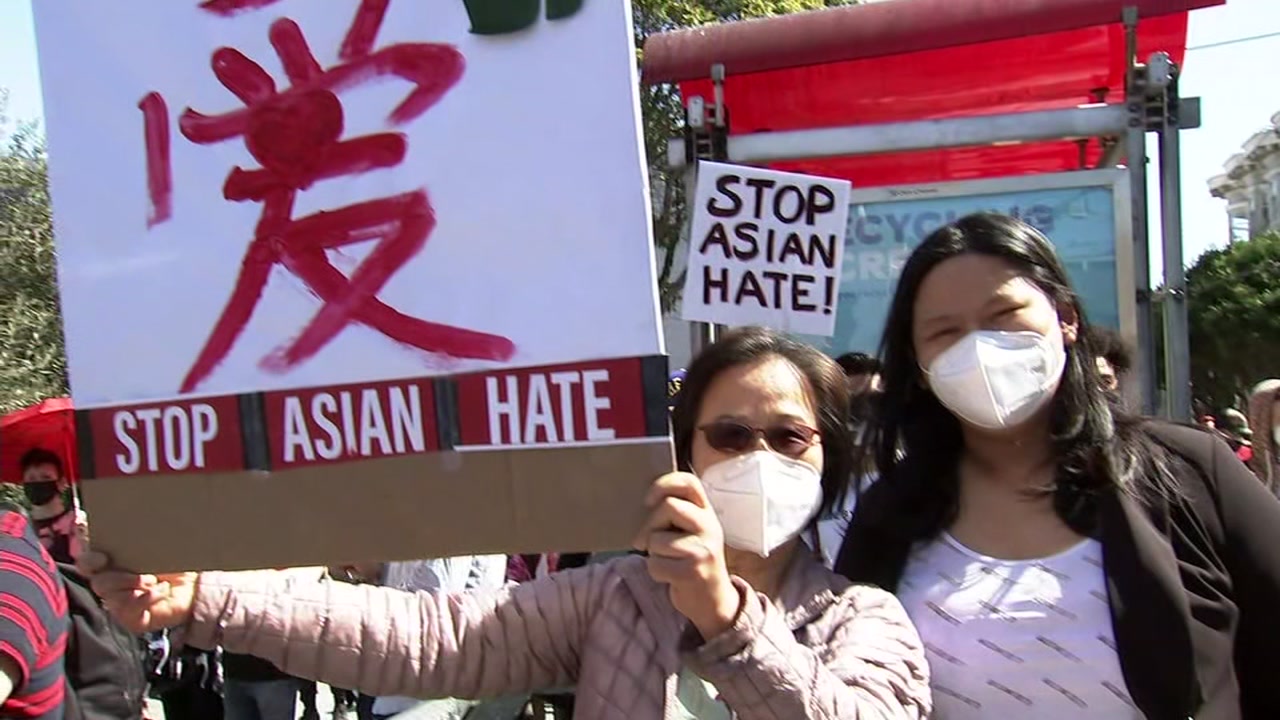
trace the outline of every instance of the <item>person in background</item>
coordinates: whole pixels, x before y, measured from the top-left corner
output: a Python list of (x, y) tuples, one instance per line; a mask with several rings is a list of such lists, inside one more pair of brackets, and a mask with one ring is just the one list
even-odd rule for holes
[(879, 360), (869, 354), (858, 352), (851, 352), (840, 356), (836, 361), (846, 375), (850, 397), (855, 397), (869, 391), (879, 390), (881, 381), (881, 365)]
[(832, 568), (851, 519), (860, 490), (874, 480), (874, 471), (867, 459), (868, 455), (865, 451), (869, 422), (881, 400), (881, 362), (866, 353), (854, 352), (841, 355), (836, 361), (846, 375), (850, 395), (847, 421), (853, 443), (854, 466), (848, 483), (839, 490), (829, 508), (824, 509), (809, 532), (805, 534), (805, 541), (827, 568)]
[[(281, 670), (277, 664), (252, 654), (224, 651), (222, 655), (225, 720), (295, 720), (299, 691), (299, 679)], [(319, 580), (326, 573), (308, 569), (279, 571), (292, 581)]]
[[(509, 584), (518, 584), (527, 583), (559, 571), (562, 555), (557, 552), (538, 554), (512, 554), (507, 557), (505, 582)], [(572, 704), (572, 690), (567, 688), (540, 688), (539, 692), (525, 696), (518, 696), (517, 702), (526, 700), (521, 716), (541, 719), (545, 717), (573, 717), (572, 708), (563, 707)], [(680, 370), (680, 381), (683, 381), (684, 371)], [(673, 396), (669, 410), (675, 405)], [(678, 386), (674, 391), (678, 395), (679, 391)], [(673, 392), (670, 384), (668, 393)]]
[(883, 391), (878, 390), (868, 390), (850, 398), (848, 419), (848, 423), (853, 442), (855, 456), (859, 458), (855, 471), (858, 476), (866, 475), (869, 471), (866, 465), (861, 459), (865, 454), (863, 450), (870, 441), (868, 430), (872, 425), (871, 421), (877, 411), (877, 407), (883, 400)]
[(878, 407), (884, 400), (882, 391), (877, 389), (864, 391), (850, 400), (849, 428), (853, 441), (853, 463), (849, 482), (839, 490), (834, 502), (820, 514), (813, 528), (805, 536), (806, 542), (828, 568), (833, 568), (855, 509), (858, 496), (877, 478), (870, 448), (871, 442), (868, 431), (874, 426), (870, 422)]
[(89, 552), (82, 563), (118, 618), (138, 631), (183, 625), (189, 644), (216, 645), (277, 660), (290, 672), (371, 692), (425, 697), (489, 697), (575, 685), (578, 720), (657, 720), (677, 718), (767, 720), (921, 720), (930, 714), (927, 664), (918, 636), (895, 599), (885, 591), (840, 579), (802, 547), (800, 536), (850, 474), (851, 446), (846, 426), (847, 390), (839, 366), (815, 349), (760, 327), (729, 331), (693, 362), (672, 419), (677, 471), (655, 479), (645, 502), (647, 515), (632, 544), (648, 556), (630, 556), (550, 575), (494, 592), (450, 594), (299, 581), (275, 571), (144, 576), (110, 568), (110, 557)]
[(1087, 331), (1090, 335), (1089, 342), (1096, 354), (1097, 371), (1104, 390), (1116, 398), (1120, 398), (1122, 385), (1132, 368), (1132, 353), (1128, 345), (1116, 330), (1102, 326), (1090, 326)]
[[(331, 579), (355, 585), (378, 585), (382, 582), (385, 571), (385, 564), (380, 562), (362, 562), (330, 567), (326, 569), (326, 576)], [(352, 691), (355, 695), (355, 712), (357, 720), (373, 720), (373, 705), (376, 700), (375, 696)]]
[(1266, 493), (1219, 438), (1198, 428), (1128, 416), (1102, 389), (1084, 309), (1050, 240), (1033, 227), (1012, 217), (985, 212), (959, 219), (929, 235), (904, 263), (884, 330), (885, 400), (873, 421), (878, 479), (860, 497), (836, 568), (850, 579), (896, 591), (919, 630), (930, 661), (936, 717), (948, 720), (1197, 718), (1203, 720), (1280, 717), (1275, 640), (1280, 632), (1280, 501)]
[[(878, 399), (882, 395), (882, 391), (877, 387), (871, 387), (855, 393), (851, 392), (850, 397), (848, 422), (853, 433), (855, 444), (859, 443), (861, 439), (861, 431), (874, 412)], [(866, 383), (859, 381), (855, 385), (865, 387)]]
[(671, 373), (669, 377), (667, 386), (668, 404), (668, 410), (674, 409), (681, 388), (688, 371), (682, 368)]
[(223, 720), (224, 712), (222, 697), (223, 683), (221, 654), (217, 649), (206, 651), (178, 645), (172, 642), (168, 631), (153, 632), (149, 640), (149, 679), (152, 696), (160, 699), (166, 719), (199, 720)]
[(80, 549), (77, 531), (77, 518), (68, 500), (69, 482), (66, 477), (62, 460), (57, 454), (42, 448), (33, 448), (25, 453), (20, 460), (24, 492), (31, 506), (30, 515), (41, 543), (56, 562), (73, 565)]
[(248, 654), (223, 652), (224, 690), (224, 720), (294, 720), (299, 689), (297, 679), (282, 671), (273, 662)]
[(65, 589), (53, 560), (36, 535), (35, 528), (19, 508), (0, 506), (0, 717), (33, 720), (63, 720), (68, 699), (64, 656), (70, 625)]
[(1249, 425), (1247, 417), (1241, 412), (1233, 408), (1227, 408), (1223, 413), (1223, 426), (1222, 431), (1223, 437), (1236, 454), (1239, 459), (1247, 465), (1251, 464), (1253, 455), (1252, 446), (1252, 431)]
[[(433, 591), (445, 593), (461, 593), (474, 590), (491, 592), (500, 589), (505, 584), (507, 569), (507, 555), (487, 555), (483, 556), (464, 556), (389, 563), (385, 568), (382, 586), (407, 591)], [(423, 705), (435, 706), (419, 711), (439, 720), (461, 720), (478, 703), (467, 700), (442, 699), (423, 702), (412, 697), (394, 696), (381, 696), (376, 698), (372, 706), (373, 717), (377, 720), (385, 720)], [(511, 702), (511, 718), (524, 705), (523, 701)]]
[[(834, 505), (829, 509), (820, 514), (813, 526), (804, 536), (805, 542), (819, 560), (830, 570), (834, 567), (854, 512), (860, 489), (850, 486), (842, 491)], [(874, 478), (863, 477), (862, 487), (868, 485)]]
[[(351, 691), (334, 687), (330, 687), (333, 700), (333, 710), (332, 717), (336, 720), (348, 720), (357, 710), (358, 701), (357, 694)], [(316, 682), (308, 680), (299, 680), (299, 698), (303, 708), (303, 712), (300, 720), (319, 720), (319, 711), (317, 706), (318, 688)]]
[(1268, 379), (1259, 383), (1252, 389), (1248, 405), (1249, 415), (1249, 423), (1254, 432), (1253, 445), (1253, 455), (1250, 467), (1261, 482), (1275, 494), (1280, 495), (1280, 379)]
[[(138, 720), (144, 716), (149, 681), (146, 641), (123, 627), (104, 608), (101, 598), (92, 591), (89, 580), (74, 564), (54, 563), (65, 599), (65, 609), (69, 622), (63, 657), (64, 674), (67, 687), (65, 699), (68, 720)], [(73, 534), (73, 548), (89, 548), (88, 517), (77, 510)]]
[[(356, 692), (335, 687), (330, 687), (333, 703), (333, 720), (348, 720), (352, 714), (358, 712), (358, 697)], [(319, 720), (317, 701), (318, 690), (317, 683), (311, 680), (299, 680), (299, 698), (303, 707), (301, 720)], [(342, 568), (336, 576), (332, 569), (326, 569), (326, 576), (335, 580), (357, 584), (362, 581), (360, 577), (353, 569)]]

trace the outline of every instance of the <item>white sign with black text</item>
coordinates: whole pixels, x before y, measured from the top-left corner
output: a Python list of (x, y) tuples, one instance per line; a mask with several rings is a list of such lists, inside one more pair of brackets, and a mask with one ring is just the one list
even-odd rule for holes
[(760, 325), (786, 332), (825, 336), (834, 333), (840, 273), (847, 222), (850, 185), (848, 181), (703, 161), (699, 166), (692, 212), (690, 252), (682, 305), (684, 319), (733, 326)]

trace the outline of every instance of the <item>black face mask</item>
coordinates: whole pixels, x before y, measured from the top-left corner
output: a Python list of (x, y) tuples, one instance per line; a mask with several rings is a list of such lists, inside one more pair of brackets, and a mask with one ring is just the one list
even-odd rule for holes
[(56, 482), (38, 482), (32, 483), (24, 484), (24, 491), (30, 503), (34, 506), (42, 506), (48, 504), (58, 497), (60, 493)]

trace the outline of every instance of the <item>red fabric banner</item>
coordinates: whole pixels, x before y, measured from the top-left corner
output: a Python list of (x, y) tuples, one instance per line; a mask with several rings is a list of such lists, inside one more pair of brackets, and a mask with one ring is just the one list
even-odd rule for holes
[[(1126, 42), (1123, 25), (1119, 24), (807, 67), (728, 76), (724, 87), (732, 134), (945, 118), (1072, 107), (1093, 102), (1123, 102)], [(1085, 143), (1055, 142), (778, 163), (776, 169), (845, 178), (862, 187), (1077, 170), (1095, 166), (1102, 151), (1096, 140)], [(1185, 53), (1187, 13), (1143, 19), (1139, 27), (1139, 58), (1165, 50), (1180, 64)], [(683, 96), (713, 96), (709, 79), (680, 83)]]

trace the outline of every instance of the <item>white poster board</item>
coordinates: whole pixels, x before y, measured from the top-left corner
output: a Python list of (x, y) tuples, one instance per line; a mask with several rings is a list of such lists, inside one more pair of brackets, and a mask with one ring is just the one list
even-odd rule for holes
[[(475, 449), (650, 443), (670, 455), (666, 430), (646, 417), (648, 359), (663, 354), (629, 3), (574, 0), (133, 0), (123, 3), (35, 3), (48, 132), (62, 306), (73, 396), (91, 445), (89, 479), (272, 471)], [(432, 473), (421, 463), (383, 472)]]
[(850, 186), (848, 181), (710, 162), (700, 162), (691, 212), (688, 273), (682, 298), (683, 319), (733, 326), (760, 325), (795, 334), (828, 335), (834, 333)]
[[(504, 36), (473, 35), (463, 0), (391, 1), (366, 54), (352, 61), (339, 57), (361, 2), (288, 0), (226, 16), (202, 9), (200, 0), (133, 0), (127, 3), (87, 3), (71, 12), (55, 3), (35, 3), (50, 144), (62, 298), (74, 399), (79, 407), (174, 396), (182, 387), (230, 299), (274, 186), (262, 160), (307, 185), (275, 203), (294, 224), (364, 202), (392, 202), (336, 226), (331, 240), (305, 229), (279, 260), (265, 242), (252, 286), (263, 295), (248, 304), (248, 322), (213, 367), (187, 388), (198, 393), (230, 393), (660, 352), (646, 190), (636, 117), (634, 57), (628, 55), (626, 3), (586, 2), (577, 15)], [(320, 275), (367, 273), (369, 293), (353, 304), (372, 316), (329, 335), (315, 284), (300, 279), (309, 264)], [(148, 226), (148, 152), (140, 104), (162, 98), (167, 111), (157, 114), (168, 136), (169, 219)], [(291, 82), (271, 38), (286, 32), (291, 20), (318, 78)], [(431, 328), (402, 327), (414, 319), (476, 332), (479, 338), (431, 342)], [(246, 95), (263, 94), (251, 110), (211, 69), (215, 57), (240, 67), (221, 71)], [(374, 259), (374, 233), (396, 221), (407, 227)], [(291, 355), (306, 327), (318, 337)], [(307, 253), (323, 253), (334, 269), (305, 260)], [(396, 72), (401, 59), (422, 69)]]

